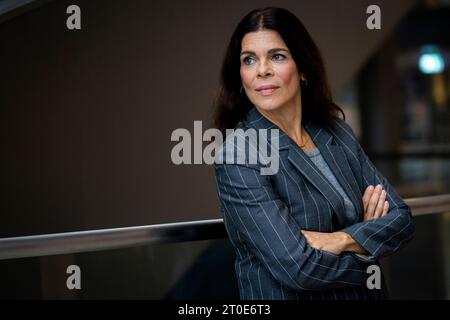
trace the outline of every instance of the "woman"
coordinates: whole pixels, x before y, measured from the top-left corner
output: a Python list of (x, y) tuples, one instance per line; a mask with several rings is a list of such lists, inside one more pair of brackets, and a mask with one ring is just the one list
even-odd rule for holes
[[(257, 143), (268, 143), (279, 156), (279, 170), (270, 176), (261, 174), (262, 161), (256, 163), (229, 161), (215, 164), (218, 193), (226, 229), (237, 256), (235, 264), (241, 299), (384, 299), (386, 288), (368, 273), (368, 266), (378, 265), (378, 259), (396, 252), (412, 238), (414, 231), (410, 209), (366, 156), (349, 125), (337, 115), (345, 113), (332, 101), (319, 51), (299, 19), (286, 10), (278, 8), (264, 8), (249, 12), (238, 25), (229, 44), (221, 72), (221, 86), (216, 104), (215, 126), (223, 133), (228, 129), (243, 129), (227, 137), (221, 152), (230, 152), (226, 145), (247, 130), (279, 130), (279, 139), (274, 144), (274, 138), (259, 139)], [(249, 145), (248, 151), (260, 149)], [(231, 160), (239, 156), (232, 153)]]

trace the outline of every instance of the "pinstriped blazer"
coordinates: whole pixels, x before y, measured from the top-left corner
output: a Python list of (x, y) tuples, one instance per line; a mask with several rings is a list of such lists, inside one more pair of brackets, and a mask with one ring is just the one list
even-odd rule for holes
[[(236, 253), (235, 267), (241, 299), (381, 299), (386, 298), (384, 284), (381, 289), (367, 289), (366, 282), (369, 275), (366, 270), (370, 264), (378, 264), (378, 259), (396, 252), (412, 238), (415, 229), (412, 222), (410, 209), (364, 153), (351, 128), (344, 120), (338, 119), (337, 128), (330, 132), (312, 122), (305, 122), (304, 126), (338, 181), (356, 209), (354, 219), (346, 216), (343, 198), (302, 150), (285, 134), (279, 130), (279, 171), (273, 175), (260, 175), (261, 163), (252, 164), (216, 163), (215, 168), (218, 196), (227, 233)], [(323, 232), (343, 231), (348, 233), (375, 258), (376, 262), (368, 262), (349, 252), (338, 255), (312, 248), (301, 233), (301, 229)], [(386, 192), (390, 207), (388, 214), (380, 219), (362, 222), (364, 212), (362, 196), (367, 186), (381, 184)], [(236, 128), (249, 129), (280, 129), (253, 108)], [(224, 151), (228, 138), (222, 146)]]

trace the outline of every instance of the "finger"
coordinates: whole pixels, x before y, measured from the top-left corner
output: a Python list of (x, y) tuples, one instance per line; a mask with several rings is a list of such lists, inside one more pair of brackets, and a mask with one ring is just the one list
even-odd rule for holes
[(384, 216), (388, 213), (389, 209), (389, 202), (387, 201), (385, 201), (383, 208), (383, 212), (381, 216), (383, 217)]
[(364, 211), (366, 211), (370, 198), (371, 197), (374, 190), (374, 186), (370, 185), (366, 188), (366, 189), (363, 196), (362, 200), (363, 200), (364, 207)]
[(381, 213), (382, 214), (385, 201), (386, 197), (386, 191), (384, 190), (382, 190), (380, 194), (376, 208), (374, 214), (374, 219), (381, 217)]
[(374, 219), (373, 218), (378, 200), (380, 196), (381, 190), (381, 185), (377, 185), (375, 188), (373, 193), (369, 201), (368, 207), (366, 211), (367, 218), (370, 220), (370, 219)]

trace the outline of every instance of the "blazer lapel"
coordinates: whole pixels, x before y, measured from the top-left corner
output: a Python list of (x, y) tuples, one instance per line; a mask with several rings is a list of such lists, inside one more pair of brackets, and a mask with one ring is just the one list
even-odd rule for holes
[[(345, 207), (343, 198), (336, 189), (309, 158), (299, 146), (274, 124), (260, 114), (255, 107), (249, 113), (247, 119), (251, 125), (257, 129), (267, 129), (274, 128), (279, 129), (280, 135), (280, 139), (279, 144), (280, 150), (288, 149), (287, 157), (290, 163), (320, 192), (333, 208), (340, 225), (344, 226), (348, 224), (345, 213)], [(349, 197), (358, 212), (362, 214), (362, 196), (342, 148), (336, 143), (332, 134), (314, 123), (310, 121), (303, 124), (328, 165), (338, 181)], [(283, 156), (284, 152), (280, 154), (280, 161), (284, 161)]]
[[(359, 219), (363, 213), (362, 195), (357, 183), (354, 177), (345, 155), (342, 149), (342, 147), (337, 144), (328, 144), (322, 146), (320, 150), (323, 157), (329, 167), (353, 204), (354, 205), (358, 215), (357, 218)], [(334, 137), (333, 140), (334, 143)]]
[[(335, 188), (331, 185), (327, 179), (317, 167), (309, 158), (300, 147), (297, 146), (294, 141), (291, 141), (288, 157), (288, 159), (293, 166), (312, 184), (316, 187), (316, 188), (330, 204), (333, 208), (340, 226), (345, 226), (345, 207), (343, 199)], [(331, 137), (321, 128), (316, 127), (311, 123), (305, 124), (305, 128), (322, 154), (326, 146), (327, 140)]]
[[(339, 183), (346, 193), (353, 204), (358, 214), (357, 218), (359, 218), (363, 211), (362, 200), (362, 196), (357, 183), (354, 177), (342, 147), (336, 143), (334, 136), (328, 131), (311, 122), (307, 122), (303, 125), (319, 150), (322, 156)], [(333, 208), (337, 215), (337, 219), (342, 226), (346, 225), (345, 205), (342, 197), (335, 188), (302, 150), (292, 141), (292, 143), (289, 154), (289, 159), (294, 166), (323, 194)]]

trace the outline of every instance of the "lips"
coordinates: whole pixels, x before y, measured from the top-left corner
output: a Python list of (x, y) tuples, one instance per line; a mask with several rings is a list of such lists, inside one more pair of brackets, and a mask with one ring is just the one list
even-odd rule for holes
[(255, 90), (257, 91), (262, 95), (269, 95), (273, 93), (273, 92), (279, 88), (279, 86), (271, 85), (266, 85), (264, 86), (259, 87)]

